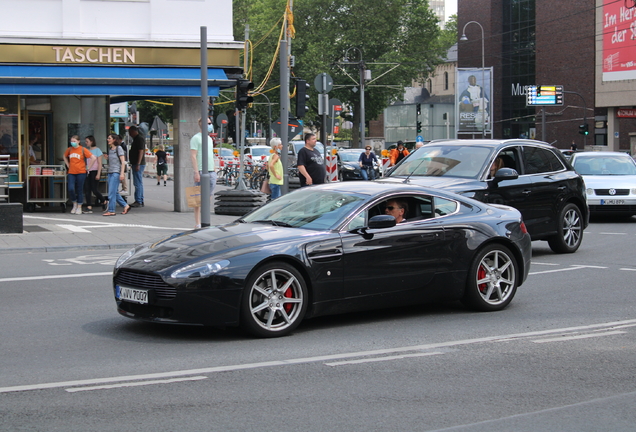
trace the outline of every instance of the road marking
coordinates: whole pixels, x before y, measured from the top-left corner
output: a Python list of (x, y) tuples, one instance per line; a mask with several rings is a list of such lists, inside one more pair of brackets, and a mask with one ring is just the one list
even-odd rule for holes
[(191, 381), (195, 381), (199, 380), (208, 379), (208, 376), (194, 376), (196, 377), (177, 378), (173, 379), (161, 380), (152, 380), (152, 381), (120, 383), (116, 384), (99, 386), (79, 387), (70, 388), (64, 389), (68, 392), (71, 393), (83, 391), (101, 390), (108, 389), (139, 386), (159, 384), (167, 384), (179, 382)]
[(375, 362), (385, 361), (396, 360), (407, 358), (427, 356), (438, 355), (443, 354), (443, 352), (436, 352), (418, 353), (393, 356), (379, 357), (367, 359), (362, 359), (346, 361), (327, 363), (324, 365), (331, 366), (335, 366), (357, 364)]
[(627, 233), (623, 233), (609, 232), (601, 232), (598, 234), (607, 235), (627, 235)]
[(109, 272), (99, 272), (93, 273), (73, 274), (57, 275), (39, 276), (17, 277), (9, 278), (0, 278), (0, 282), (26, 281), (31, 280), (41, 280), (52, 279), (71, 278), (90, 277), (99, 276), (112, 276), (113, 272), (111, 271)]
[(621, 268), (618, 270), (629, 271), (636, 271), (636, 269), (634, 268)]
[[(184, 231), (191, 230), (191, 228), (169, 227), (164, 227), (139, 224), (127, 224), (108, 222), (102, 222), (90, 220), (90, 221), (78, 219), (61, 218), (57, 218), (38, 216), (25, 215), (22, 217), (29, 219), (40, 219), (46, 221), (51, 221), (51, 223), (58, 222), (72, 222), (73, 227), (77, 228), (77, 223), (84, 224), (89, 224), (87, 225), (83, 225), (79, 228), (111, 228), (115, 227), (132, 228), (141, 228), (165, 230), (171, 230)], [(67, 224), (62, 224), (62, 228), (70, 229)]]
[(530, 272), (529, 275), (545, 274), (550, 273), (563, 272), (567, 271), (578, 270), (583, 268), (602, 269), (607, 269), (607, 267), (597, 266), (575, 265), (574, 266), (566, 268), (552, 270), (548, 270), (536, 272)]
[(624, 331), (609, 331), (611, 332), (596, 333), (584, 334), (569, 336), (563, 336), (559, 337), (542, 339), (534, 340), (531, 342), (537, 343), (541, 343), (558, 342), (574, 340), (591, 338), (608, 336), (627, 333)]
[(202, 375), (216, 373), (256, 369), (269, 367), (304, 364), (361, 357), (379, 356), (379, 355), (427, 351), (444, 348), (463, 346), (484, 343), (497, 342), (503, 339), (512, 339), (517, 340), (558, 334), (613, 328), (632, 324), (636, 325), (636, 319), (580, 326), (513, 334), (502, 335), (410, 346), (335, 354), (284, 360), (277, 360), (243, 364), (228, 365), (203, 368), (134, 375), (56, 382), (0, 387), (0, 393), (5, 393), (38, 390), (106, 384), (114, 383), (162, 379)]
[(548, 263), (536, 262), (532, 261), (531, 264), (532, 265), (540, 265), (553, 266), (557, 266), (561, 264), (556, 263)]

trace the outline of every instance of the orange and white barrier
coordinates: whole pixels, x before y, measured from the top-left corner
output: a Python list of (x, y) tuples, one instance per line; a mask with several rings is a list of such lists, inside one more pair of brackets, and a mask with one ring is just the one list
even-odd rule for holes
[(326, 166), (327, 178), (329, 182), (338, 182), (338, 174), (337, 155), (326, 155)]
[(381, 160), (382, 176), (390, 166), (390, 159), (388, 158), (384, 158), (384, 156)]

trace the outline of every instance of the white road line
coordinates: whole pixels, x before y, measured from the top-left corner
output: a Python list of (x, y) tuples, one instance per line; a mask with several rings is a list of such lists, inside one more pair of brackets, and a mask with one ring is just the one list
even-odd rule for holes
[(102, 222), (91, 220), (90, 221), (78, 219), (60, 218), (55, 218), (39, 216), (24, 215), (23, 217), (29, 219), (39, 219), (47, 221), (51, 221), (52, 225), (55, 221), (62, 222), (72, 222), (75, 227), (77, 223), (86, 224), (91, 224), (89, 225), (83, 225), (82, 228), (102, 228), (121, 227), (144, 228), (153, 229), (174, 230), (185, 231), (193, 229), (191, 228), (169, 227), (165, 227), (137, 224), (127, 224), (108, 222)]
[(627, 233), (623, 233), (609, 232), (601, 232), (598, 234), (607, 235), (627, 235)]
[(559, 337), (542, 339), (534, 340), (531, 342), (537, 343), (541, 343), (558, 342), (590, 338), (599, 337), (609, 336), (627, 333), (624, 331), (613, 331), (609, 332), (597, 333), (588, 334), (584, 334), (568, 336), (563, 336)]
[(561, 264), (556, 263), (548, 263), (536, 262), (532, 261), (531, 264), (532, 265), (540, 265), (553, 266), (557, 266)]
[(629, 271), (636, 271), (636, 269), (634, 268), (621, 268), (618, 270)]
[(443, 354), (443, 352), (432, 352), (411, 354), (399, 355), (395, 356), (379, 357), (367, 359), (363, 359), (346, 361), (327, 363), (324, 365), (331, 366), (336, 366), (356, 364), (375, 362), (397, 360), (407, 358), (427, 356), (438, 355)]
[(88, 230), (83, 227), (75, 226), (77, 225), (63, 224), (57, 224), (57, 226), (68, 230), (73, 232), (84, 233), (89, 233), (92, 232)]
[(163, 380), (155, 380), (139, 382), (130, 383), (122, 383), (110, 385), (99, 386), (79, 387), (70, 388), (64, 389), (68, 392), (71, 393), (83, 391), (87, 391), (108, 389), (139, 386), (159, 384), (168, 384), (177, 382), (194, 381), (206, 379), (209, 377), (205, 376), (194, 376), (196, 377), (179, 378)]
[(108, 272), (85, 273), (79, 274), (51, 275), (45, 276), (36, 276), (20, 277), (4, 278), (0, 278), (0, 282), (24, 281), (31, 280), (40, 280), (53, 279), (72, 278), (89, 277), (100, 276), (112, 276), (113, 272), (110, 271)]
[(210, 374), (214, 373), (256, 369), (277, 366), (294, 365), (321, 362), (359, 357), (364, 357), (420, 351), (431, 351), (437, 349), (484, 343), (495, 342), (504, 339), (522, 339), (574, 332), (579, 332), (597, 329), (607, 329), (625, 325), (636, 324), (636, 319), (580, 326), (513, 334), (452, 341), (374, 350), (353, 352), (284, 360), (278, 360), (203, 368), (134, 375), (56, 382), (0, 387), (0, 393), (4, 393), (37, 390), (105, 384), (132, 381), (137, 381), (172, 378)]
[(607, 267), (595, 266), (578, 265), (570, 267), (559, 269), (542, 271), (536, 272), (530, 272), (529, 275), (545, 274), (550, 273), (563, 272), (568, 271), (577, 270), (585, 268), (602, 269), (607, 269)]

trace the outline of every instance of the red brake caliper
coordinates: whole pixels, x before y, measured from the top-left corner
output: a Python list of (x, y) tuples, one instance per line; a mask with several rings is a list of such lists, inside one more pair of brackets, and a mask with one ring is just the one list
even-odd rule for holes
[[(286, 303), (284, 306), (285, 311), (289, 314), (291, 311), (293, 307), (293, 304), (289, 303)], [(284, 294), (284, 297), (288, 298), (292, 298), (292, 291), (291, 287), (287, 289)]]
[[(483, 266), (480, 266), (478, 270), (477, 277), (478, 280), (485, 278), (486, 274), (486, 272)], [(483, 283), (483, 284), (478, 285), (478, 288), (482, 293), (487, 291), (487, 284)]]

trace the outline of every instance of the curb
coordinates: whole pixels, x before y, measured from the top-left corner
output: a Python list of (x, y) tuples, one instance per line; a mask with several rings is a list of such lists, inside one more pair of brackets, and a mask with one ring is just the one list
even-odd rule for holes
[(0, 249), (0, 255), (14, 253), (36, 253), (55, 252), (70, 251), (93, 250), (112, 250), (129, 249), (139, 245), (141, 243), (131, 243), (129, 244), (118, 244), (106, 245), (102, 244), (92, 245), (78, 245), (56, 246), (36, 247), (14, 248), (10, 248)]

